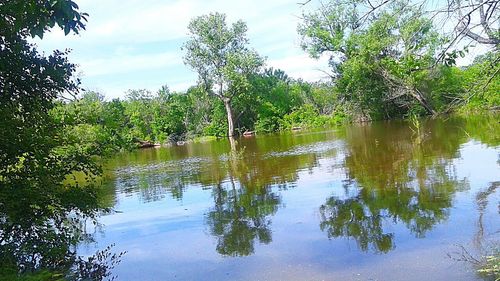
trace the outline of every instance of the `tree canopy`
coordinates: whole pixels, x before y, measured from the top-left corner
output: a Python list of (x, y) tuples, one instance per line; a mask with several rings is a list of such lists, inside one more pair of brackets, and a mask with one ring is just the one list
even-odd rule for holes
[(227, 113), (228, 129), (228, 135), (231, 136), (235, 135), (232, 101), (235, 97), (242, 94), (250, 88), (249, 76), (257, 72), (263, 63), (263, 59), (254, 51), (248, 48), (248, 40), (246, 36), (247, 28), (246, 24), (242, 21), (238, 21), (230, 26), (226, 25), (226, 15), (217, 13), (207, 15), (198, 17), (192, 20), (188, 27), (190, 35), (190, 39), (185, 43), (183, 48), (186, 50), (185, 63), (191, 67), (198, 73), (200, 82), (207, 92), (219, 98), (224, 104)]
[[(66, 34), (84, 29), (86, 14), (79, 12), (77, 4), (67, 0), (44, 1), (40, 0), (20, 1), (14, 0), (0, 2), (0, 108), (0, 134), (3, 138), (0, 142), (0, 260), (1, 274), (34, 272), (42, 269), (67, 274), (74, 264), (83, 261), (77, 257), (73, 246), (87, 238), (82, 231), (80, 219), (94, 218), (99, 207), (93, 178), (101, 172), (92, 156), (99, 155), (94, 146), (83, 146), (68, 129), (68, 125), (52, 114), (59, 98), (77, 93), (79, 89), (79, 81), (74, 79), (75, 65), (68, 61), (66, 52), (56, 51), (47, 56), (39, 53), (34, 45), (27, 42), (30, 37), (43, 37), (43, 33), (56, 26), (64, 30)], [(88, 179), (83, 183), (75, 179), (78, 174)], [(96, 267), (102, 270), (102, 278), (107, 276), (106, 267)], [(88, 278), (78, 272), (70, 278)]]

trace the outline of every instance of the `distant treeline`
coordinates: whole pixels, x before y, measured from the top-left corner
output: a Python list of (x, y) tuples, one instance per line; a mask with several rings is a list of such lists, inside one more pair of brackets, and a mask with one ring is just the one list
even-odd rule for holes
[[(80, 99), (69, 102), (61, 102), (52, 112), (56, 118), (65, 124), (69, 134), (79, 139), (82, 143), (110, 150), (135, 147), (139, 140), (157, 143), (166, 143), (206, 136), (222, 137), (227, 136), (228, 128), (226, 113), (223, 103), (199, 86), (193, 86), (185, 92), (173, 92), (165, 86), (155, 92), (142, 89), (126, 91), (125, 98), (108, 100), (100, 93), (91, 91), (85, 92)], [(236, 97), (233, 102), (236, 132), (240, 134), (249, 131), (260, 133), (267, 133), (298, 128), (307, 128), (333, 126), (346, 122), (398, 118), (405, 118), (416, 115), (424, 115), (428, 113), (420, 103), (410, 100), (402, 107), (397, 100), (368, 99), (364, 105), (352, 100), (347, 93), (340, 91), (342, 86), (331, 83), (313, 83), (291, 79), (281, 70), (267, 69), (261, 73), (255, 74), (250, 78), (251, 86), (247, 92)], [(484, 87), (470, 87), (484, 80), (483, 73), (488, 70), (491, 53), (477, 58), (471, 66), (460, 68), (452, 66), (442, 66), (433, 75), (433, 80), (422, 81), (429, 93), (427, 102), (439, 113), (444, 113), (450, 110), (471, 111), (490, 109), (497, 107), (499, 103), (500, 83), (497, 78)]]

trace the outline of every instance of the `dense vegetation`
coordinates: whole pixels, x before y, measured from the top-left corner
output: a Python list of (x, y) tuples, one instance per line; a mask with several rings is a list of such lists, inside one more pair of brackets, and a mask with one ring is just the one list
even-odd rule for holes
[[(469, 48), (451, 50), (449, 44), (453, 39), (452, 35), (439, 33), (423, 8), (406, 1), (395, 1), (373, 10), (368, 9), (365, 2), (347, 3), (340, 1), (331, 1), (316, 12), (305, 15), (298, 32), (302, 38), (302, 47), (313, 57), (330, 56), (331, 81), (313, 83), (289, 78), (286, 73), (279, 69), (265, 68), (265, 61), (253, 50), (249, 49), (245, 22), (239, 21), (230, 26), (226, 22), (225, 15), (216, 13), (193, 19), (189, 27), (190, 37), (184, 46), (185, 62), (199, 74), (199, 82), (185, 92), (171, 92), (165, 85), (155, 93), (145, 90), (129, 90), (124, 99), (107, 101), (99, 93), (87, 92), (78, 100), (61, 104), (59, 110), (71, 114), (75, 126), (92, 128), (92, 143), (114, 143), (120, 147), (130, 147), (139, 140), (161, 143), (205, 136), (231, 136), (249, 131), (270, 132), (299, 127), (317, 127), (333, 125), (346, 121), (372, 120), (443, 114), (453, 111), (472, 111), (498, 109), (500, 98), (498, 35), (491, 31), (490, 53), (475, 58), (473, 65), (458, 68), (455, 64), (459, 56), (465, 56)], [(487, 27), (492, 29), (494, 22)]]
[[(185, 93), (170, 92), (166, 86), (154, 94), (146, 90), (129, 90), (125, 100), (105, 101), (103, 96), (95, 92), (86, 92), (81, 99), (67, 103), (61, 103), (51, 112), (55, 116), (63, 116), (65, 123), (71, 127), (72, 135), (79, 136), (80, 140), (90, 145), (97, 145), (104, 148), (117, 147), (132, 147), (139, 139), (157, 142), (177, 141), (202, 136), (212, 136), (219, 137), (226, 136), (228, 132), (227, 112), (223, 102), (219, 98), (213, 97), (200, 87), (192, 87)], [(247, 131), (270, 132), (301, 126), (305, 127), (331, 125), (346, 118), (342, 110), (336, 110), (335, 98), (331, 95), (332, 86), (327, 84), (311, 84), (300, 81), (293, 81), (284, 76), (282, 71), (268, 69), (264, 73), (250, 77), (250, 90), (232, 99), (232, 108), (238, 113), (234, 115), (235, 130), (240, 133)]]
[[(381, 77), (374, 73), (363, 73), (371, 69), (359, 69), (358, 73), (349, 67), (367, 67), (366, 62), (359, 62), (359, 66), (346, 65), (344, 75), (335, 83), (312, 83), (291, 79), (281, 70), (265, 69), (260, 73), (255, 73), (248, 78), (248, 89), (231, 100), (235, 133), (241, 134), (247, 131), (266, 133), (300, 127), (304, 128), (330, 126), (350, 121), (398, 118), (408, 118), (415, 115), (444, 114), (453, 110), (458, 112), (497, 109), (500, 103), (500, 80), (496, 77), (487, 84), (478, 83), (489, 76), (483, 74), (491, 71), (491, 61), (484, 58), (495, 55), (491, 53), (475, 60), (474, 64), (463, 68), (442, 65), (431, 73), (428, 69), (419, 74), (412, 72), (421, 83), (414, 88), (422, 98), (409, 92), (391, 92)], [(158, 143), (173, 142), (205, 136), (223, 137), (228, 135), (227, 109), (221, 99), (213, 95), (202, 86), (193, 86), (185, 92), (173, 92), (164, 86), (155, 93), (142, 89), (128, 91), (124, 99), (105, 100), (104, 96), (95, 92), (85, 92), (79, 100), (61, 103), (52, 113), (65, 116), (67, 125), (73, 125), (73, 135), (77, 135), (90, 145), (94, 144), (104, 148), (132, 148), (140, 139)]]
[[(11, 0), (0, 2), (0, 136), (0, 266), (4, 275), (40, 271), (53, 277), (53, 272), (72, 279), (99, 278), (109, 275), (108, 269), (77, 257), (73, 246), (89, 237), (83, 231), (86, 219), (94, 219), (99, 209), (95, 177), (101, 173), (95, 159), (121, 148), (133, 148), (139, 141), (172, 142), (204, 136), (224, 137), (253, 131), (265, 133), (301, 127), (322, 127), (349, 121), (370, 120), (441, 114), (453, 111), (469, 111), (498, 109), (500, 102), (499, 54), (498, 1), (474, 2), (477, 7), (461, 7), (459, 2), (449, 1), (450, 13), (458, 13), (457, 33), (445, 34), (439, 32), (425, 7), (409, 1), (384, 1), (376, 5), (368, 1), (345, 2), (333, 0), (325, 4), (316, 12), (304, 15), (298, 31), (302, 39), (302, 46), (312, 57), (329, 56), (332, 79), (319, 84), (290, 78), (284, 71), (265, 67), (265, 60), (249, 47), (246, 23), (239, 21), (229, 26), (223, 14), (216, 13), (194, 18), (189, 26), (190, 36), (184, 46), (185, 62), (198, 73), (199, 81), (185, 92), (171, 92), (166, 85), (154, 93), (143, 89), (129, 90), (123, 99), (106, 100), (99, 92), (85, 92), (78, 99), (79, 81), (73, 76), (77, 68), (66, 59), (67, 52), (56, 51), (48, 56), (39, 53), (34, 45), (29, 43), (30, 38), (40, 37), (52, 27), (62, 28), (66, 34), (80, 32), (85, 26), (86, 16), (71, 0)], [(456, 67), (456, 60), (468, 50), (459, 46), (457, 38), (468, 38), (476, 43), (489, 46), (490, 51), (466, 67)], [(469, 28), (470, 17), (478, 16), (487, 38)], [(101, 252), (95, 260), (117, 258)], [(83, 175), (84, 183), (75, 179)]]
[[(114, 261), (118, 257), (106, 251), (98, 253), (94, 258), (84, 259), (76, 255), (75, 245), (88, 238), (83, 231), (86, 221), (94, 220), (98, 208), (97, 188), (93, 178), (101, 172), (93, 157), (100, 155), (95, 146), (83, 144), (72, 132), (78, 129), (68, 125), (61, 116), (50, 114), (57, 106), (55, 102), (65, 92), (74, 93), (78, 91), (79, 81), (73, 78), (76, 67), (67, 60), (65, 52), (56, 51), (48, 56), (41, 54), (27, 41), (30, 37), (43, 35), (49, 28), (57, 25), (67, 33), (72, 32), (78, 33), (83, 28), (86, 14), (79, 12), (76, 4), (70, 1), (15, 0), (0, 3), (0, 120), (0, 189), (0, 280), (14, 280), (18, 273), (24, 273), (28, 281), (34, 272), (37, 279), (59, 279), (64, 278), (77, 280), (102, 278), (110, 275), (108, 265), (101, 263), (110, 259)], [(77, 175), (85, 179), (84, 183), (72, 179)]]

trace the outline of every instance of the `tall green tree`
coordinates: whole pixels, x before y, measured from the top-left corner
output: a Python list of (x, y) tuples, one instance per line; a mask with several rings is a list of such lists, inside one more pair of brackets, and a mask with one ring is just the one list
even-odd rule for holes
[(183, 48), (186, 52), (184, 59), (185, 63), (194, 69), (198, 74), (200, 82), (210, 94), (214, 95), (223, 102), (226, 111), (228, 124), (228, 136), (235, 136), (235, 121), (232, 103), (233, 99), (248, 90), (250, 86), (249, 79), (250, 75), (258, 71), (263, 63), (263, 59), (254, 51), (247, 47), (249, 41), (246, 36), (247, 28), (246, 24), (240, 20), (230, 26), (227, 25), (225, 15), (220, 13), (211, 13), (211, 14), (198, 17), (192, 20), (188, 26), (190, 39), (184, 44)]
[(339, 92), (364, 115), (377, 118), (386, 118), (406, 111), (416, 105), (421, 106), (428, 114), (435, 114), (436, 111), (430, 99), (430, 90), (420, 87), (420, 82), (437, 74), (431, 70), (435, 62), (435, 55), (441, 41), (438, 35), (434, 30), (431, 20), (425, 18), (421, 9), (406, 1), (396, 1), (372, 14), (363, 14), (368, 8), (356, 2), (331, 1), (316, 12), (305, 15), (303, 23), (299, 26), (298, 30), (302, 37), (302, 46), (312, 57), (318, 57), (323, 54), (330, 56), (330, 62), (337, 84)]

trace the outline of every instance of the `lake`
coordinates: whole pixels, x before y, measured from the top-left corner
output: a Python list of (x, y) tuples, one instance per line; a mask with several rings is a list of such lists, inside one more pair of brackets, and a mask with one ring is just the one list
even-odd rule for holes
[(403, 121), (390, 121), (351, 125), (320, 131), (302, 131), (238, 139), (235, 151), (227, 140), (188, 144), (181, 146), (148, 149), (119, 154), (105, 166), (108, 175), (103, 202), (116, 211), (99, 218), (103, 226), (96, 232), (96, 242), (80, 246), (79, 253), (88, 254), (114, 243), (113, 251), (128, 251), (114, 271), (119, 280), (481, 280), (470, 263), (458, 261), (464, 249), (473, 256), (479, 256), (500, 241), (500, 125), (498, 115), (423, 119), (419, 125)]

